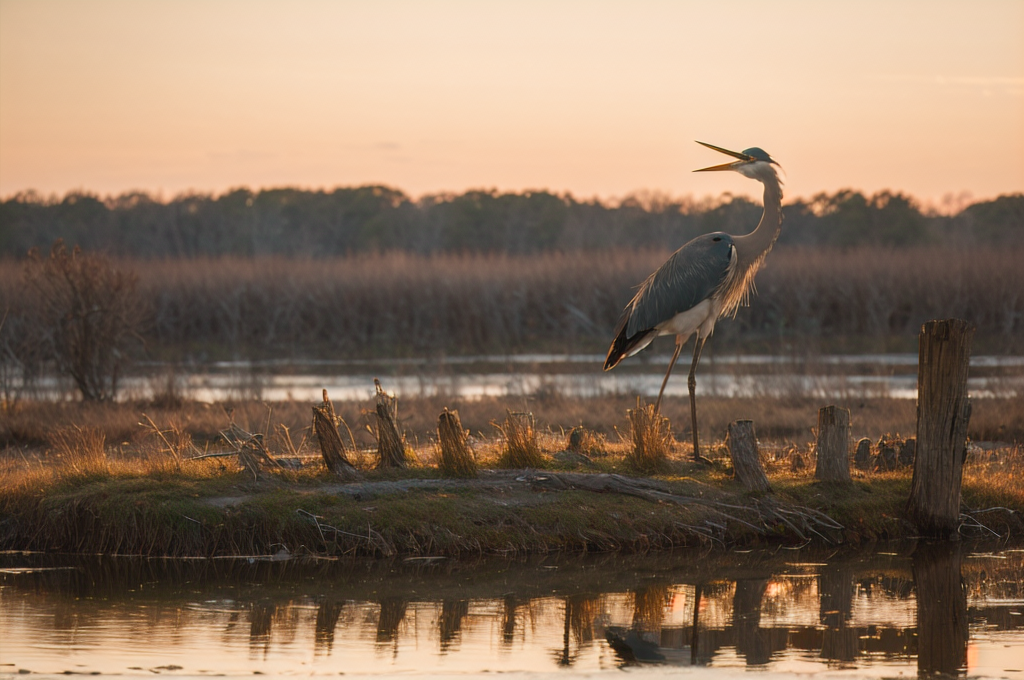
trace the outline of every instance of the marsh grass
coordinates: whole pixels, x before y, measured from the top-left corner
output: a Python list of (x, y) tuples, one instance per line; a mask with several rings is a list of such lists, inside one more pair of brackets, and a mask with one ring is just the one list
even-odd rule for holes
[[(18, 519), (0, 526), (0, 545), (19, 548), (192, 554), (273, 552), (275, 542), (328, 554), (448, 554), (509, 551), (652, 549), (690, 540), (682, 529), (694, 509), (658, 506), (642, 499), (576, 492), (541, 494), (550, 498), (503, 506), (488, 495), (467, 491), (389, 496), (387, 502), (357, 502), (324, 490), (336, 481), (308, 441), (309, 404), (240, 402), (229, 405), (186, 404), (169, 410), (149, 404), (41, 404), (19, 402), (1, 427), (40, 437), (0, 450), (0, 516)], [(823, 510), (846, 527), (851, 540), (905, 536), (908, 529), (902, 519), (912, 471), (855, 472), (853, 489), (843, 490), (813, 481), (813, 424), (817, 409), (813, 401), (761, 404), (751, 401), (705, 400), (702, 413), (711, 423), (745, 414), (747, 408), (777, 419), (758, 426), (767, 474), (778, 498)], [(470, 435), (478, 468), (551, 466), (560, 469), (581, 469), (578, 463), (547, 463), (547, 455), (565, 449), (567, 436), (556, 422), (594, 422), (599, 418), (622, 419), (624, 397), (575, 401), (548, 395), (537, 414), (506, 410), (496, 436)], [(1019, 445), (986, 446), (985, 451), (973, 446), (964, 471), (963, 507), (994, 533), (1018, 532), (1016, 514), (1024, 511), (1024, 452)], [(709, 431), (706, 454), (715, 464), (706, 468), (677, 459), (654, 471), (666, 484), (695, 486), (690, 492), (743, 494), (729, 475), (727, 447)], [(236, 457), (193, 459), (195, 452), (213, 453), (226, 448), (219, 434), (233, 423), (244, 423), (247, 430), (262, 433), (270, 455), (299, 459), (301, 469), (268, 468), (257, 481), (243, 473)], [(351, 459), (369, 483), (442, 476), (440, 443), (423, 434), (414, 448), (418, 460), (404, 470), (375, 470), (374, 440), (365, 433)], [(583, 451), (593, 445), (600, 453), (586, 471), (633, 474), (638, 470), (633, 434), (608, 440), (584, 426), (577, 443)], [(886, 400), (862, 404), (854, 428), (877, 421), (874, 441), (887, 431), (913, 431), (898, 423), (903, 402)], [(648, 428), (642, 440), (672, 446), (668, 424), (649, 407), (633, 402), (638, 420)], [(437, 423), (438, 399), (403, 400), (411, 421)], [(460, 402), (459, 416), (477, 424), (503, 406), (502, 401)], [(1014, 401), (977, 400), (977, 408), (1016, 414)], [(360, 414), (361, 404), (340, 403), (338, 411)], [(328, 525), (353, 535), (318, 531)], [(321, 517), (320, 526), (296, 509)], [(798, 432), (793, 438), (765, 432)], [(234, 499), (230, 508), (215, 500)]]
[(627, 411), (632, 447), (626, 457), (626, 463), (639, 472), (651, 474), (666, 470), (674, 442), (669, 419), (656, 410), (654, 404), (645, 404), (638, 398), (634, 409)]
[(494, 427), (500, 432), (503, 442), (501, 454), (498, 461), (499, 467), (514, 468), (543, 468), (546, 462), (538, 444), (536, 428), (533, 414), (526, 412), (516, 412), (508, 410), (503, 424), (494, 423)]

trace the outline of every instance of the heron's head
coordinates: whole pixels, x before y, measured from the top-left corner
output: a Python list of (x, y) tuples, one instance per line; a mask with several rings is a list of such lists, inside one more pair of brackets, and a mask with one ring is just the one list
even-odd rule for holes
[(759, 147), (752, 147), (739, 152), (732, 151), (699, 141), (697, 143), (740, 160), (732, 162), (708, 167), (697, 170), (694, 172), (717, 171), (735, 171), (747, 177), (754, 179), (760, 179), (768, 173), (775, 177), (776, 173), (772, 166), (778, 166), (777, 162), (772, 159), (769, 154)]

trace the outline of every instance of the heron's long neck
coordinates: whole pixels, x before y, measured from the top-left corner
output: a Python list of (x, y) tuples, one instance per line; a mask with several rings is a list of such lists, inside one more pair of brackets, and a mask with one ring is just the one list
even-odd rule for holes
[(763, 207), (763, 214), (759, 223), (753, 232), (744, 236), (733, 237), (737, 253), (738, 264), (745, 268), (757, 268), (771, 249), (779, 235), (781, 231), (782, 215), (781, 205), (782, 199), (782, 187), (776, 175), (773, 171), (770, 176), (760, 178), (764, 186)]

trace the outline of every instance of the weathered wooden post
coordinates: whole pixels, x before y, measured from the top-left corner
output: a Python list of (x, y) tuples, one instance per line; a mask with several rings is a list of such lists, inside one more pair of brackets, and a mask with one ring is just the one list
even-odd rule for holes
[(971, 343), (975, 329), (964, 320), (950, 319), (939, 321), (928, 321), (922, 328), (919, 340), (919, 355), (917, 445), (911, 491), (907, 509), (908, 515), (922, 534), (935, 537), (956, 537), (959, 518), (962, 471), (967, 430), (971, 409), (967, 393), (967, 380)]
[(730, 424), (728, 428), (728, 443), (736, 478), (749, 490), (763, 493), (772, 490), (760, 461), (754, 427), (753, 420), (738, 420)]
[(444, 476), (451, 477), (477, 477), (477, 466), (471, 450), (468, 445), (468, 432), (463, 429), (457, 410), (451, 411), (445, 408), (439, 416), (437, 428), (438, 432), (438, 443), (439, 469)]
[(397, 399), (384, 391), (378, 379), (374, 378), (376, 401), (375, 416), (376, 414), (377, 461), (377, 468), (382, 469), (405, 468), (408, 464), (404, 436), (398, 431), (397, 416)]
[(323, 388), (323, 401), (321, 405), (313, 407), (313, 420), (314, 430), (320, 445), (321, 453), (328, 470), (347, 481), (358, 480), (361, 476), (345, 455), (345, 448), (337, 428), (337, 418), (333, 405), (329, 399), (327, 390)]
[(820, 481), (847, 483), (852, 483), (849, 468), (850, 410), (831, 405), (820, 408), (818, 415), (816, 479)]

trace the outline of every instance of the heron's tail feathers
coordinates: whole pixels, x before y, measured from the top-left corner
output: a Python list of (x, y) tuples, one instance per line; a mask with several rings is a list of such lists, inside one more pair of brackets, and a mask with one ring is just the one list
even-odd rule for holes
[(657, 329), (648, 329), (630, 337), (626, 336), (625, 328), (623, 328), (613, 341), (609, 349), (604, 366), (605, 371), (610, 370), (625, 358), (633, 355), (645, 348), (657, 335)]

